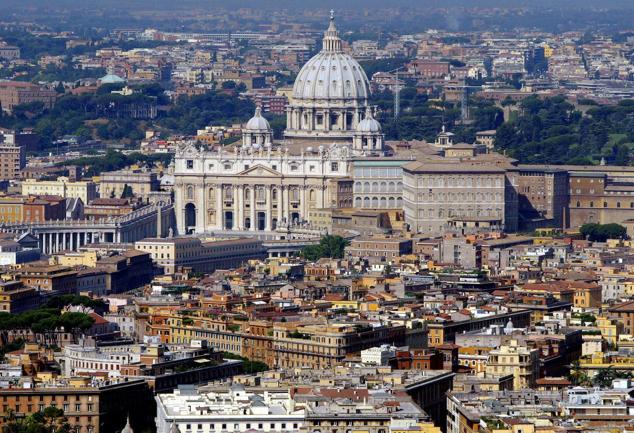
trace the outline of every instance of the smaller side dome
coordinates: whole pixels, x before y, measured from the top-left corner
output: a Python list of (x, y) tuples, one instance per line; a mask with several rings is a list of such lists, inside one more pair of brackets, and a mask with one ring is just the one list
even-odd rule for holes
[(261, 111), (261, 107), (257, 105), (254, 116), (247, 122), (245, 129), (252, 131), (269, 131), (270, 127), (269, 122), (262, 116)]
[(369, 107), (367, 107), (365, 117), (357, 126), (357, 132), (364, 133), (376, 133), (381, 132), (382, 128), (380, 123), (373, 116), (372, 109)]

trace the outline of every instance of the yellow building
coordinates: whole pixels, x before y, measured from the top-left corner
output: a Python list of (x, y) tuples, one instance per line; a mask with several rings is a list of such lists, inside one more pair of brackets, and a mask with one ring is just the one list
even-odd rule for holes
[(337, 309), (344, 309), (354, 311), (358, 311), (360, 307), (360, 301), (354, 300), (347, 300), (343, 299), (345, 300), (336, 300), (330, 301), (332, 305), (332, 308)]
[(9, 197), (0, 197), (0, 222), (8, 222), (10, 223), (23, 221), (23, 201), (21, 198)]
[(195, 272), (213, 272), (217, 269), (228, 269), (238, 267), (250, 259), (264, 259), (265, 253), (260, 240), (247, 238), (223, 239), (202, 242), (199, 238), (184, 237), (177, 237), (175, 238), (146, 238), (135, 243), (135, 249), (149, 253), (156, 264), (164, 269), (165, 273), (172, 274), (183, 268), (188, 268)]
[(392, 433), (441, 433), (441, 429), (432, 423), (426, 422), (420, 422), (415, 425), (410, 426), (402, 428), (391, 428), (390, 431)]
[(487, 426), (487, 431), (490, 431), (492, 433), (535, 433), (536, 431), (535, 425), (532, 423), (523, 421), (525, 422), (520, 422), (508, 425), (505, 424), (504, 427), (500, 428), (493, 427), (489, 428)]
[(601, 286), (594, 284), (590, 284), (584, 283), (578, 287), (573, 287), (575, 291), (573, 299), (573, 306), (580, 308), (600, 308), (602, 303), (602, 291)]
[(589, 356), (584, 356), (579, 359), (579, 364), (580, 370), (586, 374), (591, 379), (598, 371), (608, 369), (633, 373), (634, 371), (634, 357), (630, 356), (624, 356), (614, 353), (609, 353), (597, 352)]
[(477, 347), (461, 346), (459, 349), (458, 364), (470, 368), (475, 373), (481, 373), (485, 372), (488, 359), (488, 353), (495, 348), (491, 347)]
[(500, 346), (498, 349), (490, 351), (485, 374), (493, 376), (501, 376), (511, 374), (514, 376), (513, 386), (515, 390), (521, 390), (527, 388), (533, 387), (539, 376), (539, 349), (531, 349), (525, 346), (520, 346), (518, 340), (511, 340), (509, 344)]
[(26, 179), (22, 184), (22, 195), (49, 195), (60, 196), (64, 198), (80, 198), (85, 205), (97, 197), (96, 185), (91, 181), (70, 181), (68, 177), (61, 176), (54, 180), (44, 180)]
[(602, 338), (609, 344), (616, 347), (620, 335), (623, 331), (623, 325), (621, 322), (605, 317), (599, 316), (596, 320), (595, 325), (601, 333)]
[(81, 266), (91, 267), (95, 267), (98, 259), (97, 251), (86, 251), (84, 252), (67, 252), (63, 254), (57, 254), (50, 257), (49, 262), (52, 265), (59, 265), (68, 267)]

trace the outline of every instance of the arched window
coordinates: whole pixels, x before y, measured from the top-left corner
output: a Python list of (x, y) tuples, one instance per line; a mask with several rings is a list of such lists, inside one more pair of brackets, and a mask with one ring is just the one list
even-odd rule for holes
[(576, 207), (580, 207), (580, 201), (577, 201), (576, 203)]
[(187, 187), (186, 194), (186, 198), (189, 200), (193, 200), (194, 198), (194, 188), (192, 185), (188, 185)]
[(273, 189), (272, 192), (272, 200), (277, 200), (278, 196), (278, 191), (277, 189)]
[(208, 192), (208, 196), (209, 200), (213, 200), (214, 198), (214, 188), (209, 188)]
[(315, 201), (316, 199), (316, 194), (315, 190), (311, 189), (309, 192), (309, 200), (311, 201)]

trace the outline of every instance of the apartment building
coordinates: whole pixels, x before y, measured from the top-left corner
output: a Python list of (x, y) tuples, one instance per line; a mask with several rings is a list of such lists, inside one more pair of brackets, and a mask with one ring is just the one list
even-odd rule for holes
[(313, 324), (300, 326), (282, 323), (276, 323), (273, 330), (273, 350), (275, 354), (276, 367), (283, 368), (301, 367), (320, 368), (327, 368), (338, 364), (345, 358), (347, 354), (359, 352), (364, 349), (387, 344), (402, 344), (406, 338), (406, 331), (405, 326), (390, 326), (384, 325), (376, 326), (360, 323), (349, 324), (345, 323)]
[(378, 258), (384, 260), (391, 261), (403, 255), (411, 254), (413, 242), (409, 239), (387, 237), (375, 236), (370, 236), (366, 237), (360, 237), (353, 239), (348, 247), (346, 247), (346, 253), (353, 257), (368, 257), (374, 259)]
[(59, 294), (75, 294), (77, 290), (77, 276), (78, 272), (67, 267), (52, 265), (27, 265), (22, 268), (17, 275), (17, 279), (27, 285), (38, 289), (45, 292), (55, 292)]
[(90, 376), (46, 381), (39, 383), (30, 383), (29, 386), (5, 388), (0, 389), (0, 403), (2, 407), (0, 414), (0, 426), (4, 424), (11, 411), (19, 417), (33, 414), (52, 406), (61, 409), (76, 433), (108, 433), (122, 430), (126, 422), (128, 415), (132, 425), (139, 430), (150, 427), (153, 421), (151, 393), (145, 380), (113, 381), (105, 381), (91, 380)]
[(11, 112), (15, 106), (35, 102), (42, 102), (45, 108), (52, 108), (58, 95), (54, 90), (50, 90), (28, 82), (6, 81), (0, 81), (0, 105), (4, 111)]
[(54, 180), (45, 180), (27, 179), (23, 181), (21, 185), (22, 191), (22, 195), (50, 195), (59, 196), (65, 198), (80, 198), (85, 205), (97, 198), (97, 193), (96, 184), (91, 181), (71, 181), (67, 176), (61, 176)]
[(0, 143), (0, 180), (15, 180), (20, 178), (20, 172), (26, 165), (26, 147), (7, 143)]
[(121, 198), (127, 186), (135, 197), (146, 197), (150, 192), (159, 190), (159, 181), (156, 173), (150, 171), (137, 169), (135, 170), (132, 169), (128, 170), (121, 170), (101, 173), (100, 178), (100, 198)]
[(253, 259), (264, 259), (265, 251), (260, 240), (247, 238), (233, 239), (221, 239), (209, 241), (202, 241), (198, 238), (184, 237), (176, 237), (174, 238), (147, 238), (135, 243), (136, 249), (150, 254), (154, 262), (163, 269), (166, 274), (172, 274), (181, 269), (186, 268), (196, 272), (212, 273), (217, 269), (226, 269), (238, 267), (247, 261)]
[(539, 350), (521, 346), (517, 340), (511, 340), (509, 343), (489, 352), (489, 356), (486, 368), (486, 374), (493, 376), (503, 376), (509, 374), (514, 374), (513, 387), (516, 390), (526, 389), (534, 386), (539, 376)]

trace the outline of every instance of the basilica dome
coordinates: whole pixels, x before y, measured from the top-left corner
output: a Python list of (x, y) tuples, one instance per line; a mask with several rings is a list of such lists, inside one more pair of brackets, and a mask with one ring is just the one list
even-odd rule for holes
[(355, 59), (342, 51), (342, 43), (335, 25), (333, 16), (331, 15), (330, 24), (324, 36), (322, 50), (305, 64), (300, 71), (295, 81), (292, 96), (295, 101), (308, 100), (340, 100), (344, 99), (363, 100), (369, 98), (369, 81), (363, 69)]

